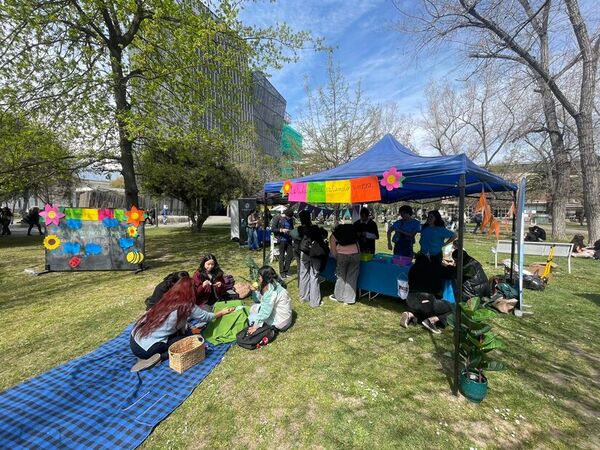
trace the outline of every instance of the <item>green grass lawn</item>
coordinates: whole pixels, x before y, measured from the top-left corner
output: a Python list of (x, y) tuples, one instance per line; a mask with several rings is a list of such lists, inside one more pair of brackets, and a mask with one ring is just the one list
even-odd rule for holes
[[(354, 306), (344, 306), (326, 299), (322, 308), (312, 309), (298, 301), (295, 282), (289, 283), (297, 318), (295, 326), (266, 348), (251, 352), (235, 346), (187, 400), (152, 433), (143, 448), (396, 448), (597, 448), (600, 431), (600, 346), (598, 342), (600, 295), (600, 261), (573, 260), (573, 274), (567, 274), (565, 261), (558, 260), (560, 267), (545, 292), (526, 291), (525, 300), (533, 314), (520, 319), (506, 314), (495, 319), (495, 328), (508, 345), (497, 357), (509, 364), (509, 371), (489, 373), (490, 393), (479, 407), (450, 393), (451, 361), (443, 355), (453, 346), (450, 331), (435, 337), (418, 326), (407, 330), (400, 327), (401, 302), (390, 298), (362, 299)], [(216, 253), (223, 268), (235, 276), (248, 276), (243, 260), (250, 253), (229, 240), (229, 229), (212, 226), (195, 235), (182, 228), (152, 228), (147, 231), (147, 261), (152, 269), (139, 274), (112, 272), (86, 273), (53, 273), (34, 278), (23, 271), (27, 268), (43, 269), (43, 250), (40, 237), (0, 239), (0, 391), (92, 350), (120, 332), (143, 312), (145, 298), (166, 273), (182, 269), (193, 271), (204, 253)], [(488, 275), (501, 272), (493, 269), (492, 241), (468, 234), (464, 247), (483, 263)], [(332, 284), (322, 284), (324, 297), (332, 292)], [(377, 243), (383, 252), (385, 238)]]

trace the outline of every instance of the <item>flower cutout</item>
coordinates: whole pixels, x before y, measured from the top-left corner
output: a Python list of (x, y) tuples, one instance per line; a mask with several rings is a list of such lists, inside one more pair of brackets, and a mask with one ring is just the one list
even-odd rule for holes
[(53, 250), (57, 249), (60, 245), (60, 239), (55, 235), (48, 235), (44, 240), (44, 245), (47, 250)]
[(128, 233), (129, 237), (134, 238), (138, 237), (138, 231), (136, 227), (134, 226), (129, 226), (127, 229), (127, 235)]
[(381, 186), (385, 187), (389, 191), (402, 186), (402, 181), (406, 178), (394, 167), (393, 167), (383, 173), (383, 177), (380, 182)]
[(61, 218), (65, 216), (59, 209), (48, 204), (46, 204), (44, 210), (39, 213), (44, 219), (46, 226), (53, 224), (58, 226)]
[(291, 190), (292, 184), (289, 180), (285, 180), (283, 184), (281, 189), (281, 193), (284, 195), (288, 195)]
[(130, 210), (125, 212), (125, 214), (127, 217), (127, 223), (131, 223), (137, 227), (140, 225), (140, 222), (143, 222), (145, 218), (144, 216), (144, 212), (143, 210), (139, 210), (136, 206), (133, 206)]
[(69, 260), (68, 264), (70, 267), (74, 269), (78, 267), (81, 263), (81, 258), (77, 257), (78, 256), (74, 256)]

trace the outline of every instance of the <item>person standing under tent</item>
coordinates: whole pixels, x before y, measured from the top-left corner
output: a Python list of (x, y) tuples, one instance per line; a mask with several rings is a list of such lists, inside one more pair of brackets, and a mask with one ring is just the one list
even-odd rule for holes
[[(393, 248), (393, 254), (397, 256), (403, 256), (412, 258), (414, 255), (413, 247), (415, 242), (415, 235), (421, 231), (421, 223), (417, 220), (413, 218), (413, 210), (411, 206), (407, 205), (403, 205), (399, 210), (401, 218), (393, 223), (389, 228), (387, 233), (388, 243), (388, 249), (392, 251), (392, 242), (394, 243)], [(394, 233), (393, 239), (392, 237), (392, 233)]]
[(421, 249), (420, 254), (427, 257), (431, 263), (441, 264), (443, 258), (442, 251), (443, 247), (456, 240), (457, 234), (446, 228), (445, 223), (441, 217), (440, 213), (436, 210), (432, 210), (428, 214), (426, 223), (422, 226), (420, 242)]
[(299, 213), (299, 217), (301, 225), (297, 228), (300, 239), (297, 251), (299, 254), (298, 272), (299, 276), (299, 296), (301, 302), (308, 302), (312, 308), (320, 306), (322, 302), (321, 298), (320, 284), (318, 278), (319, 271), (325, 266), (329, 250), (324, 240), (326, 237), (326, 231), (312, 224), (310, 212), (304, 210)]
[(360, 266), (360, 249), (358, 245), (358, 237), (354, 226), (350, 224), (340, 224), (334, 229), (330, 239), (331, 254), (336, 260), (336, 281), (333, 295), (330, 295), (330, 299), (348, 305), (356, 303), (356, 289)]
[(278, 239), (279, 251), (279, 266), (281, 278), (286, 279), (289, 275), (289, 270), (294, 254), (292, 242), (292, 237), (290, 233), (294, 228), (293, 209), (286, 209), (285, 211), (277, 220), (276, 226), (274, 230)]
[(377, 225), (371, 218), (369, 208), (363, 207), (360, 211), (360, 219), (353, 224), (359, 236), (359, 246), (361, 253), (375, 254), (375, 241), (380, 238)]

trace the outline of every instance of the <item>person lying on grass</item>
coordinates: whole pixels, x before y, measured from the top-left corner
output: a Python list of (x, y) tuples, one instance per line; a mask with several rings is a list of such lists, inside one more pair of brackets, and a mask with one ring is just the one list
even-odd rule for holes
[(234, 311), (233, 307), (222, 310), (216, 313), (212, 313), (204, 310), (195, 305), (195, 295), (192, 278), (184, 276), (168, 291), (156, 305), (149, 310), (135, 323), (130, 336), (130, 346), (133, 354), (141, 359), (132, 369), (132, 371), (139, 371), (153, 366), (163, 360), (168, 359), (168, 349), (170, 345), (187, 336), (187, 322), (191, 319), (195, 319), (201, 322), (208, 322)]
[(227, 292), (224, 281), (224, 274), (219, 265), (215, 255), (211, 254), (207, 254), (202, 259), (199, 267), (193, 275), (194, 289), (196, 297), (196, 305), (201, 306), (208, 304), (212, 306), (217, 301), (225, 296)]
[(263, 266), (259, 271), (258, 279), (259, 287), (258, 292), (254, 289), (252, 293), (253, 298), (257, 303), (250, 308), (250, 312), (248, 320), (250, 325), (247, 332), (251, 336), (256, 330), (265, 325), (272, 326), (280, 331), (285, 331), (291, 326), (292, 320), (292, 315), (291, 300), (287, 291), (279, 282), (277, 272), (270, 266)]

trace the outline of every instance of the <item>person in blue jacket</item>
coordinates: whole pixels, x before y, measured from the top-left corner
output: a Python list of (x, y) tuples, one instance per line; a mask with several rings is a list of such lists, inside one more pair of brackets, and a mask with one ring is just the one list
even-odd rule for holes
[(446, 228), (445, 223), (441, 217), (440, 213), (436, 210), (428, 211), (427, 219), (421, 230), (420, 245), (420, 255), (425, 256), (432, 262), (441, 264), (443, 256), (442, 251), (443, 247), (456, 240), (457, 234)]

